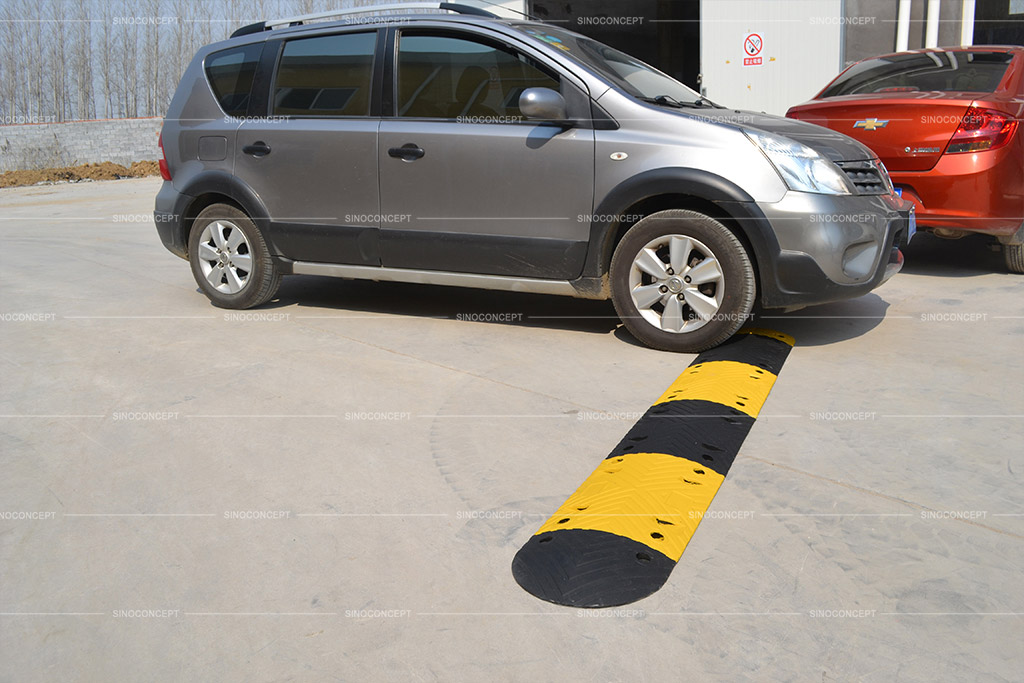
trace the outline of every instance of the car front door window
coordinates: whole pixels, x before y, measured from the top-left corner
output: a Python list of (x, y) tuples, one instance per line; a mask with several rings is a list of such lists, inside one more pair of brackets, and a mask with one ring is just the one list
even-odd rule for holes
[(397, 90), (398, 114), (402, 117), (515, 122), (524, 119), (518, 106), (519, 96), (526, 88), (541, 87), (559, 90), (559, 79), (529, 58), (509, 48), (480, 40), (442, 35), (403, 34), (399, 43)]

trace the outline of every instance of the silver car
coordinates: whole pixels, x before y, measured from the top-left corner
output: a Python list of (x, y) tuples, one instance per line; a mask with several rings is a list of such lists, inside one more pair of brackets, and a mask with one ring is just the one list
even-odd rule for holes
[(156, 199), (155, 221), (167, 249), (190, 261), (196, 282), (217, 307), (250, 308), (272, 299), (284, 274), (307, 274), (611, 299), (624, 324), (638, 340), (659, 349), (694, 353), (721, 344), (749, 320), (753, 307), (789, 309), (863, 295), (900, 270), (899, 244), (913, 233), (913, 216), (895, 194), (884, 166), (868, 148), (838, 133), (800, 121), (722, 108), (656, 69), (584, 36), (541, 22), (502, 19), (480, 9), (447, 3), (413, 3), (400, 12), (371, 7), (253, 24), (200, 51), (188, 67), (170, 105), (161, 135), (163, 185)]

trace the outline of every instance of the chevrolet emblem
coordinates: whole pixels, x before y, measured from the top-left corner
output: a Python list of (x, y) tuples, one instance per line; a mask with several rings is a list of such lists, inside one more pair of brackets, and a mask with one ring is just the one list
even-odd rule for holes
[(889, 120), (879, 120), (876, 118), (858, 120), (853, 127), (856, 128), (862, 128), (867, 131), (873, 131), (879, 128), (884, 128), (889, 122)]

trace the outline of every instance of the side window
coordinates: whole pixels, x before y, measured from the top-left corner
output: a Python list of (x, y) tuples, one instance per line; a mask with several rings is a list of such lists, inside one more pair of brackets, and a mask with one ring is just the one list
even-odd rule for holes
[(285, 43), (275, 79), (272, 100), (273, 114), (296, 116), (367, 116), (370, 109), (373, 62), (376, 39), (376, 32), (333, 35), (291, 40)]
[(229, 115), (239, 117), (246, 116), (254, 75), (263, 46), (260, 42), (213, 53), (205, 59), (205, 70), (209, 83), (220, 106)]
[(398, 57), (397, 90), (398, 115), (404, 117), (448, 118), (471, 117), (519, 117), (518, 100), (523, 90), (532, 87), (544, 87), (559, 90), (559, 78), (542, 68), (533, 60), (509, 48), (474, 39), (441, 35), (422, 35), (406, 33), (400, 37)]

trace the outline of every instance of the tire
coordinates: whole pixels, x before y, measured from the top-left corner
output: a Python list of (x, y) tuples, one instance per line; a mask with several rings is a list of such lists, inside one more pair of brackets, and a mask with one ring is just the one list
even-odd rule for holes
[(196, 282), (215, 306), (232, 309), (246, 309), (264, 304), (275, 295), (280, 284), (281, 275), (260, 232), (246, 214), (234, 207), (226, 204), (214, 204), (204, 209), (194, 221), (189, 237), (189, 259)]
[(1024, 245), (1020, 244), (1003, 245), (1003, 249), (1006, 266), (1011, 273), (1024, 273)]
[(687, 210), (666, 210), (645, 217), (627, 232), (615, 249), (610, 268), (612, 299), (617, 312), (626, 327), (638, 341), (655, 349), (695, 354), (716, 346), (728, 339), (749, 320), (756, 293), (756, 276), (748, 253), (737, 237), (721, 223), (705, 215)]

